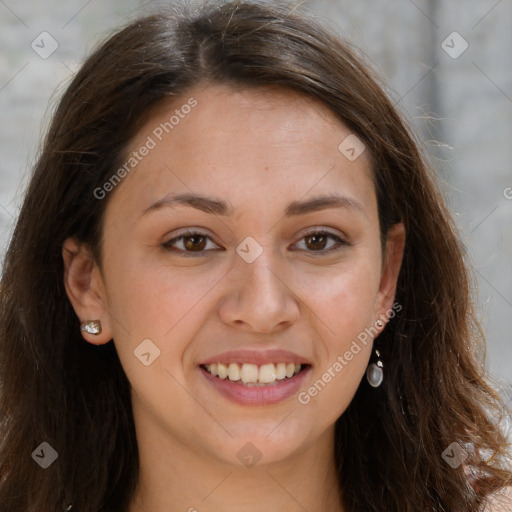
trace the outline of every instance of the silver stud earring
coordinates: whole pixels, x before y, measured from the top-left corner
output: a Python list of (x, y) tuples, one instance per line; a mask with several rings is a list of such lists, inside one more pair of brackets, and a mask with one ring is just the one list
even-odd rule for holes
[(98, 335), (100, 334), (102, 330), (100, 320), (92, 320), (87, 322), (81, 326), (81, 331), (94, 335)]
[(376, 362), (369, 365), (366, 372), (366, 376), (369, 384), (375, 388), (379, 387), (382, 383), (384, 378), (383, 365), (382, 361), (380, 359), (380, 352), (375, 348), (375, 353), (378, 359)]

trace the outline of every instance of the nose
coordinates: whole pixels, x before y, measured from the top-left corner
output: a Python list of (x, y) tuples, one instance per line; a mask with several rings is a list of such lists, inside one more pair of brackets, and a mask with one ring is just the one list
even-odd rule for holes
[(257, 258), (252, 263), (248, 263), (239, 256), (232, 271), (228, 273), (227, 289), (220, 302), (219, 309), (219, 316), (225, 324), (245, 329), (251, 332), (268, 334), (281, 331), (294, 324), (299, 317), (300, 311), (299, 299), (293, 289), (293, 285), (287, 277), (290, 273), (283, 271), (283, 265), (278, 265), (277, 260), (270, 255), (271, 251), (267, 249)]

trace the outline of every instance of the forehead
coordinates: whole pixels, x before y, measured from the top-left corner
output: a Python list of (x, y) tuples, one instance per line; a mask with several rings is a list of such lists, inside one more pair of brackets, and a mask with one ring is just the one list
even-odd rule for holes
[(125, 158), (129, 171), (116, 192), (130, 202), (134, 208), (142, 209), (169, 192), (192, 193), (225, 197), (236, 208), (266, 198), (275, 202), (281, 198), (296, 199), (309, 193), (316, 195), (340, 189), (347, 192), (370, 188), (368, 200), (372, 200), (373, 183), (369, 156), (364, 152), (352, 162), (339, 150), (340, 143), (353, 134), (325, 105), (318, 101), (286, 89), (238, 89), (223, 85), (198, 85), (180, 96), (163, 100), (151, 110), (146, 121), (128, 148)]

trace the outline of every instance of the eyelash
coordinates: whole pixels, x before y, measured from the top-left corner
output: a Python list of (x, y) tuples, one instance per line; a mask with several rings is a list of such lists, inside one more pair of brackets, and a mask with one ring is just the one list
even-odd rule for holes
[[(199, 231), (187, 230), (186, 232), (166, 242), (162, 245), (166, 250), (179, 253), (185, 257), (201, 257), (207, 250), (199, 251), (195, 252), (178, 249), (170, 245), (178, 241), (197, 236), (205, 238), (211, 241), (211, 238), (206, 234)], [(336, 241), (337, 245), (328, 249), (316, 251), (306, 251), (315, 254), (324, 255), (330, 253), (336, 252), (347, 246), (351, 245), (350, 243), (336, 235), (328, 231), (322, 230), (312, 230), (303, 235), (300, 241), (308, 237), (316, 235), (323, 235)]]

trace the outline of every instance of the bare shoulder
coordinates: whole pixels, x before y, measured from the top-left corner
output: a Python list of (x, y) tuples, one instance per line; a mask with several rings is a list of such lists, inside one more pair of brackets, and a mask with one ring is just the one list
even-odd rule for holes
[(502, 489), (489, 497), (485, 508), (484, 512), (512, 512), (512, 486), (507, 486)]

